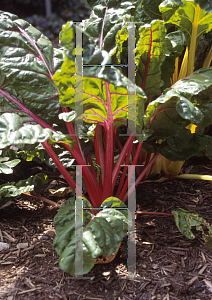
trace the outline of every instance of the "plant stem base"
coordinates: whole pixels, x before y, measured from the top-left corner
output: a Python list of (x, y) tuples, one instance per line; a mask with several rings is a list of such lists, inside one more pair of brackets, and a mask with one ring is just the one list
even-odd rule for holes
[(106, 256), (104, 255), (98, 257), (94, 259), (94, 264), (106, 264), (111, 262), (112, 261), (113, 261), (117, 254), (121, 245), (121, 243), (120, 243), (117, 248), (116, 252), (115, 252), (111, 254)]

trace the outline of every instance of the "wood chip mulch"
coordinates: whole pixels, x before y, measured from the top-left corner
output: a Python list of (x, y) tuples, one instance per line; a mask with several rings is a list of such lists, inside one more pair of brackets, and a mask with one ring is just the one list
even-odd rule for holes
[[(40, 200), (23, 195), (14, 199), (10, 205), (0, 210), (0, 242), (8, 245), (8, 249), (0, 250), (0, 299), (13, 300), (28, 299), (32, 300), (51, 299), (70, 299), (75, 300), (86, 299), (123, 300), (128, 299), (157, 300), (207, 300), (212, 299), (212, 250), (207, 248), (201, 235), (198, 231), (194, 232), (196, 237), (194, 240), (189, 240), (178, 231), (173, 216), (137, 215), (136, 224), (136, 275), (133, 279), (128, 277), (127, 262), (127, 236), (123, 241), (115, 259), (110, 264), (98, 264), (82, 279), (76, 279), (62, 271), (58, 265), (58, 256), (52, 245), (55, 234), (52, 222), (58, 208), (42, 203)], [(176, 180), (172, 181), (158, 182), (152, 181), (139, 184), (136, 190), (137, 205), (138, 211), (146, 211), (171, 213), (172, 209), (179, 207), (189, 210), (195, 210), (212, 225), (212, 185), (211, 181), (189, 180)], [(192, 158), (183, 166), (183, 173), (191, 173), (212, 175), (212, 161), (205, 158)], [(45, 190), (40, 192), (46, 197)], [(57, 202), (61, 203), (65, 199), (61, 199)]]

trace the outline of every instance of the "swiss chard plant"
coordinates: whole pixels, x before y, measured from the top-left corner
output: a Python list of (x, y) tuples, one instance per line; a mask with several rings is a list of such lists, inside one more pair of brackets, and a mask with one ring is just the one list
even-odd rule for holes
[[(204, 134), (202, 129), (212, 124), (212, 72), (210, 53), (206, 68), (194, 69), (195, 53), (200, 37), (211, 31), (212, 25), (209, 21), (212, 16), (212, 8), (199, 1), (165, 1), (160, 5), (160, 1), (88, 1), (92, 11), (89, 19), (79, 24), (69, 22), (63, 26), (60, 36), (60, 49), (54, 49), (50, 41), (40, 32), (25, 21), (12, 14), (0, 10), (0, 149), (7, 149), (13, 147), (44, 159), (44, 152), (48, 154), (54, 164), (70, 186), (83, 201), (83, 224), (81, 239), (75, 240), (75, 197), (65, 201), (54, 220), (57, 235), (54, 241), (53, 246), (60, 256), (60, 268), (71, 274), (75, 274), (74, 261), (81, 260), (74, 251), (83, 244), (83, 275), (93, 267), (96, 256), (112, 254), (127, 233), (130, 216), (127, 215), (125, 202), (134, 190), (134, 186), (128, 187), (136, 165), (137, 176), (135, 186), (150, 173), (157, 158), (160, 154), (172, 161), (183, 161), (194, 155), (205, 155), (212, 158), (212, 137)], [(60, 158), (63, 153), (78, 166), (82, 166), (83, 184), (87, 192), (82, 195), (82, 191), (67, 169), (73, 164), (64, 164)], [(189, 65), (194, 66), (179, 80), (173, 80), (178, 78), (177, 66), (185, 65), (180, 61), (185, 54), (189, 53)], [(133, 39), (135, 51), (130, 53), (128, 28), (135, 23)], [(135, 73), (135, 79), (128, 80), (128, 72)], [(196, 130), (191, 132), (187, 127), (195, 124)], [(190, 44), (195, 38), (194, 50)], [(128, 62), (135, 57), (133, 64)]]

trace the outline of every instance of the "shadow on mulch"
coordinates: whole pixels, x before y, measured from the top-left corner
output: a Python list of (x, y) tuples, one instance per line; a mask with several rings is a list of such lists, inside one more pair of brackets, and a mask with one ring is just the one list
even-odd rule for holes
[[(212, 299), (212, 251), (204, 246), (204, 241), (198, 231), (194, 240), (188, 240), (177, 229), (173, 217), (161, 216), (138, 215), (136, 221), (136, 275), (133, 279), (127, 278), (127, 238), (125, 238), (116, 257), (111, 263), (103, 265), (96, 265), (86, 277), (90, 279), (75, 279), (61, 270), (58, 265), (58, 254), (51, 248), (55, 233), (52, 223), (54, 217), (58, 209), (47, 205), (34, 198), (23, 195), (14, 200), (12, 204), (0, 211), (0, 241), (9, 244), (9, 249), (0, 251), (0, 299), (14, 300), (25, 299), (35, 300), (39, 299), (112, 299), (122, 300), (126, 299), (159, 300), (190, 299), (194, 300), (201, 299)], [(140, 183), (136, 189), (137, 207), (139, 211), (165, 212), (170, 213), (172, 209), (179, 207), (189, 210), (195, 210), (212, 225), (212, 185), (210, 181), (190, 180), (176, 180), (174, 181), (166, 181), (161, 183), (153, 181)], [(192, 158), (183, 166), (183, 173), (195, 173), (212, 175), (212, 161), (205, 158)], [(25, 246), (21, 249), (16, 249), (22, 242)], [(47, 197), (45, 189), (40, 194)], [(61, 203), (64, 199), (57, 202)]]

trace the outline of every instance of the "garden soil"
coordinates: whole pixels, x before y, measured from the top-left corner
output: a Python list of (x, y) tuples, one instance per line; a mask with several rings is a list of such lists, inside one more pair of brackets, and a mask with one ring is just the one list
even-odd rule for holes
[[(127, 260), (127, 236), (123, 241), (115, 259), (110, 264), (98, 264), (82, 279), (77, 279), (61, 270), (58, 264), (59, 257), (52, 247), (52, 243), (55, 236), (53, 225), (53, 219), (59, 209), (25, 194), (13, 199), (10, 205), (0, 210), (0, 241), (9, 244), (9, 249), (0, 251), (0, 299), (11, 300), (17, 300), (28, 299), (32, 300), (55, 299), (73, 300), (88, 299), (123, 300), (127, 299), (158, 300), (185, 300), (212, 299), (212, 250), (207, 248), (201, 235), (198, 231), (194, 232), (196, 237), (192, 240), (187, 239), (178, 230), (172, 216), (162, 216), (137, 214), (136, 223), (136, 275), (133, 279), (128, 277)], [(162, 182), (152, 179), (153, 180), (140, 183), (136, 189), (137, 211), (170, 213), (173, 209), (180, 207), (187, 210), (195, 210), (212, 225), (212, 182), (196, 180), (169, 180)], [(187, 161), (182, 169), (183, 173), (212, 175), (212, 161), (206, 158), (192, 158)], [(57, 172), (46, 169), (52, 187), (56, 190), (67, 185), (59, 176)], [(36, 191), (41, 195), (60, 204), (69, 196), (57, 198), (49, 193), (49, 183), (45, 189)], [(17, 250), (17, 245), (24, 247)]]

